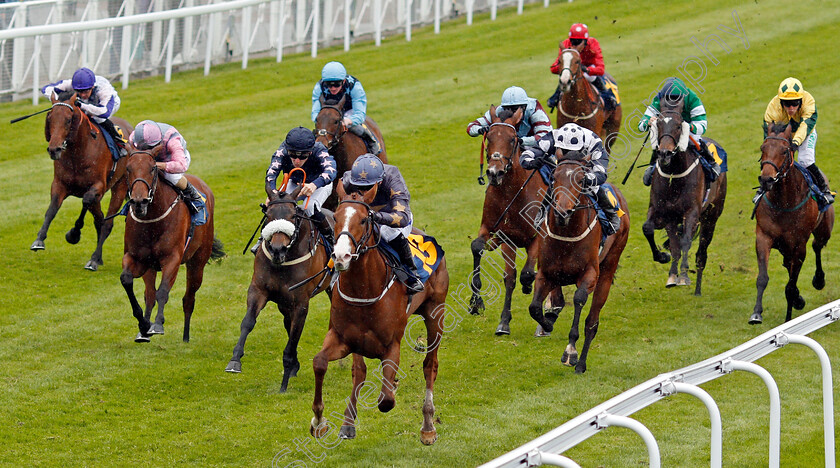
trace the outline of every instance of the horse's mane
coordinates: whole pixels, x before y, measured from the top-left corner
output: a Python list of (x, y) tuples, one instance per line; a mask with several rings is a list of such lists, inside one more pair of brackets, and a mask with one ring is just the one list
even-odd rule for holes
[(508, 108), (499, 108), (497, 111), (497, 117), (503, 122), (508, 119), (512, 117), (516, 111)]
[(58, 95), (58, 101), (68, 101), (75, 93), (75, 91), (61, 91)]
[(776, 134), (780, 134), (785, 132), (789, 124), (773, 122), (771, 126), (769, 126), (768, 131), (768, 135), (769, 133)]
[(333, 96), (325, 97), (324, 102), (327, 105), (335, 106), (336, 105), (340, 102), (343, 96), (343, 93), (341, 96), (337, 97)]
[(586, 156), (583, 151), (572, 150), (574, 151), (569, 151), (562, 155), (562, 159), (583, 162), (587, 162)]

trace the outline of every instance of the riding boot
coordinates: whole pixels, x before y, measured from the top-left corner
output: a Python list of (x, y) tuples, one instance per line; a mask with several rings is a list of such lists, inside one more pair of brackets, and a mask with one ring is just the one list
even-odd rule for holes
[(350, 127), (350, 131), (354, 134), (364, 139), (369, 152), (372, 154), (377, 155), (381, 153), (381, 148), (378, 141), (376, 137), (364, 123), (359, 125), (354, 125)]
[(831, 205), (834, 201), (834, 197), (831, 193), (826, 180), (821, 171), (814, 162), (806, 168), (813, 178), (814, 182), (822, 193), (823, 205)]
[(554, 93), (550, 96), (546, 102), (549, 108), (549, 112), (553, 112), (559, 103), (561, 95), (561, 90), (559, 84), (554, 92)]
[(709, 180), (713, 182), (720, 176), (721, 172), (721, 168), (708, 148), (707, 144), (699, 137), (698, 142), (700, 147), (698, 153), (711, 165), (710, 172), (708, 175)]
[(409, 294), (414, 294), (423, 291), (424, 286), (418, 277), (418, 273), (414, 264), (413, 257), (410, 246), (407, 239), (402, 234), (387, 243), (396, 251), (400, 258), (404, 275), (398, 275), (398, 277), (405, 285)]
[(110, 119), (106, 119), (99, 125), (108, 132), (112, 137), (117, 145), (121, 158), (127, 155), (126, 147), (127, 141), (123, 137), (121, 132)]
[(646, 169), (643, 175), (643, 185), (650, 186), (652, 182), (652, 178), (655, 167), (657, 156), (654, 150), (652, 153), (649, 167)]
[(596, 76), (592, 83), (603, 97), (605, 106), (605, 110), (613, 110), (616, 106), (612, 92), (607, 89), (605, 85), (605, 80), (603, 76)]
[(315, 225), (320, 233), (324, 238), (328, 244), (328, 246), (331, 250), (335, 244), (333, 234), (333, 230), (328, 221), (325, 215), (320, 211), (315, 211), (311, 217), (311, 218), (315, 223)]
[(620, 220), (617, 213), (617, 206), (614, 206), (608, 195), (607, 188), (603, 185), (601, 185), (597, 193), (597, 202), (607, 217), (608, 227), (605, 227), (605, 234), (608, 236), (616, 233), (620, 226)]
[(203, 204), (204, 200), (201, 195), (189, 181), (187, 181), (187, 187), (181, 190), (181, 194), (189, 209), (191, 214), (196, 214), (200, 211), (196, 203)]

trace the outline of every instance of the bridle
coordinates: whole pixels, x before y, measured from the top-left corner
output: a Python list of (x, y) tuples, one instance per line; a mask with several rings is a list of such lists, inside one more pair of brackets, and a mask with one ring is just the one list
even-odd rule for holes
[[(490, 125), (490, 128), (497, 126), (508, 127), (512, 129), (514, 133), (514, 140), (513, 149), (510, 155), (503, 155), (497, 152), (491, 154), (487, 154), (488, 163), (494, 161), (505, 160), (506, 162), (503, 171), (500, 175), (503, 175), (511, 170), (513, 165), (512, 159), (513, 155), (517, 154), (520, 145), (516, 127), (514, 125), (504, 122), (495, 122)], [(482, 153), (489, 150), (489, 148), (485, 149), (488, 131), (484, 135), (482, 143)]]
[[(151, 184), (143, 178), (139, 177), (133, 180), (129, 185), (128, 192), (129, 200), (135, 203), (132, 197), (132, 190), (137, 182), (141, 182), (148, 188), (148, 197), (139, 201), (141, 202), (146, 201), (150, 206), (153, 201), (157, 186), (159, 175), (159, 170), (155, 164), (153, 167), (153, 178)], [(133, 152), (132, 156), (139, 154), (144, 154), (150, 157), (154, 162), (154, 158), (149, 151), (142, 150)]]
[(378, 239), (373, 245), (367, 245), (368, 240), (373, 236), (378, 236), (379, 232), (373, 219), (373, 215), (374, 211), (370, 205), (362, 201), (352, 200), (343, 200), (338, 204), (350, 203), (364, 206), (367, 210), (367, 214), (361, 224), (366, 224), (366, 229), (363, 235), (357, 240), (349, 231), (345, 230), (338, 233), (335, 237), (336, 245), (342, 236), (348, 236), (353, 246), (354, 250), (351, 254), (351, 261), (356, 260), (368, 251), (375, 248), (378, 243)]
[[(575, 202), (571, 210), (567, 211), (567, 216), (571, 216), (576, 211), (587, 208), (592, 207), (594, 208), (594, 203), (590, 202), (586, 203), (581, 202), (582, 189), (575, 197), (570, 197), (568, 190), (563, 190), (569, 198), (573, 198)], [(560, 159), (556, 165), (555, 168), (566, 165), (573, 165), (584, 170), (586, 167), (585, 163), (581, 161), (570, 159)], [(555, 205), (555, 211), (558, 216), (561, 216), (558, 212)], [(583, 197), (587, 200), (589, 198)]]
[(343, 111), (336, 106), (330, 105), (322, 105), (321, 111), (328, 109), (335, 110), (338, 114), (337, 126), (338, 130), (335, 132), (330, 132), (322, 128), (314, 130), (314, 134), (316, 138), (323, 137), (332, 137), (326, 146), (328, 150), (331, 150), (341, 139), (347, 130), (342, 123)]
[[(599, 96), (595, 93), (592, 100), (589, 104), (594, 110), (588, 114), (572, 115), (565, 111), (562, 106), (562, 101), (558, 103), (558, 109), (560, 113), (576, 122), (590, 119), (597, 113), (599, 108), (598, 103)], [(571, 77), (568, 83), (568, 88), (570, 91), (581, 77), (583, 77), (582, 67), (581, 67), (580, 62), (577, 69), (577, 73), (573, 73), (571, 67), (564, 67), (560, 69), (558, 75), (562, 77), (562, 72), (568, 70), (570, 73)], [(563, 51), (563, 55), (565, 55), (567, 50), (575, 50), (573, 49), (567, 49)], [(560, 85), (562, 90), (563, 85), (561, 81)], [(587, 83), (587, 88), (592, 86)]]
[[(301, 221), (304, 217), (299, 214), (298, 211), (297, 202), (294, 200), (289, 200), (279, 198), (274, 200), (269, 201), (269, 203), (265, 205), (266, 207), (265, 212), (267, 213), (269, 208), (276, 205), (284, 204), (288, 204), (293, 205), (295, 212), (294, 216), (295, 220), (294, 224), (295, 228), (290, 240), (290, 242), (285, 246), (290, 249), (292, 245), (294, 245), (297, 240), (299, 234)], [(286, 219), (284, 218), (275, 218), (278, 219)], [(265, 242), (269, 242), (266, 239)]]
[(771, 165), (776, 171), (776, 176), (771, 179), (771, 184), (773, 184), (785, 177), (793, 165), (793, 155), (792, 146), (790, 140), (786, 138), (771, 135), (766, 137), (764, 141), (771, 140), (779, 140), (786, 143), (785, 154), (785, 158), (782, 165), (783, 169), (780, 168), (775, 164), (772, 161), (760, 159), (760, 164), (762, 171), (764, 166), (765, 165)]
[[(70, 109), (71, 113), (70, 122), (75, 118), (76, 107), (66, 102), (56, 102), (52, 104), (52, 105), (50, 110), (47, 115), (47, 119), (51, 119), (52, 111), (55, 107), (66, 107)], [(62, 151), (66, 150), (68, 145), (68, 140), (70, 133), (68, 132), (67, 136), (59, 147), (59, 150)], [(79, 108), (79, 112), (83, 115), (85, 114)]]

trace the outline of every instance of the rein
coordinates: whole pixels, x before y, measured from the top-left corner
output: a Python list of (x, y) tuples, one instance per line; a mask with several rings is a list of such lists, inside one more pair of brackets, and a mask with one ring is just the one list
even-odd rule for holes
[[(160, 221), (168, 216), (172, 211), (181, 197), (181, 195), (176, 193), (176, 196), (165, 212), (160, 216), (150, 220), (138, 218), (134, 213), (132, 204), (135, 203), (132, 198), (131, 192), (137, 182), (141, 182), (148, 188), (148, 196), (140, 202), (145, 201), (150, 205), (152, 204), (158, 183), (160, 170), (154, 165), (153, 178), (151, 184), (143, 178), (139, 177), (130, 183), (128, 191), (129, 203), (129, 213), (132, 219), (139, 223), (144, 224), (154, 223)], [(137, 151), (131, 154), (144, 154), (153, 157), (149, 151)]]
[[(787, 145), (785, 149), (785, 158), (782, 164), (784, 170), (782, 170), (771, 161), (767, 160), (761, 160), (760, 164), (763, 171), (764, 165), (771, 165), (776, 171), (776, 176), (771, 179), (771, 184), (774, 184), (787, 176), (790, 170), (793, 166), (793, 153), (790, 140), (786, 138), (775, 136), (767, 136), (764, 140), (779, 140), (785, 142)], [(806, 204), (810, 197), (810, 190), (806, 190), (803, 199), (794, 208), (783, 208), (773, 205), (767, 197), (767, 193), (762, 194), (762, 198), (769, 208), (775, 211), (787, 213), (797, 211)]]
[[(589, 102), (589, 106), (594, 106), (594, 110), (588, 114), (573, 115), (566, 112), (563, 108), (562, 103), (562, 98), (558, 104), (557, 109), (564, 116), (576, 122), (589, 119), (596, 115), (599, 109), (598, 102), (598, 97), (596, 93), (593, 100)], [(579, 79), (583, 77), (582, 71), (579, 65), (577, 73), (572, 73), (571, 67), (565, 67), (560, 70), (558, 74), (561, 75), (563, 71), (568, 70), (572, 76), (569, 82), (570, 91), (575, 86)], [(587, 81), (586, 85), (591, 86)]]
[[(549, 225), (547, 214), (544, 219), (544, 223), (547, 235), (553, 239), (565, 242), (577, 242), (588, 236), (592, 231), (598, 221), (597, 213), (588, 226), (580, 235), (572, 237), (560, 236), (552, 232)], [(576, 211), (581, 209), (592, 208), (594, 209), (594, 204), (590, 203), (584, 204), (580, 204), (580, 195), (575, 198), (576, 204), (569, 213), (569, 217)], [(558, 163), (556, 167), (564, 165), (574, 165), (582, 168), (586, 165), (579, 161), (566, 159), (566, 160), (561, 159)]]
[(343, 111), (337, 107), (332, 105), (322, 106), (321, 110), (330, 109), (335, 110), (338, 114), (338, 126), (339, 130), (336, 132), (330, 132), (323, 128), (314, 130), (315, 138), (328, 136), (332, 137), (326, 146), (328, 150), (331, 150), (341, 139), (347, 130), (342, 123)]
[[(313, 243), (311, 237), (310, 242), (311, 248), (309, 252), (297, 258), (280, 263), (279, 266), (291, 266), (299, 264), (311, 258), (317, 251), (318, 245), (317, 241)], [(310, 218), (301, 215), (296, 212), (295, 217), (296, 220), (294, 224), (295, 228), (290, 241), (287, 247), (291, 247), (297, 241), (300, 230), (301, 220), (305, 219), (309, 220)], [(278, 204), (291, 204), (297, 207), (297, 202), (294, 200), (285, 200), (277, 199), (269, 202), (266, 206), (267, 208)], [(261, 242), (261, 250), (270, 261), (272, 256), (265, 245), (269, 243), (267, 238)]]

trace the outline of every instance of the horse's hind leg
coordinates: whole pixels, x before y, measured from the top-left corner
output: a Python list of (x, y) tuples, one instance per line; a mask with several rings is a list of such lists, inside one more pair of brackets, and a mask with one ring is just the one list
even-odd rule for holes
[(816, 264), (816, 268), (812, 283), (815, 289), (822, 290), (825, 285), (825, 276), (822, 265), (821, 252), (830, 238), (834, 222), (834, 211), (833, 208), (826, 211), (823, 219), (819, 224), (814, 232), (814, 239), (812, 243), (812, 247), (815, 254)]
[(226, 372), (237, 373), (241, 373), (241, 359), (244, 355), (244, 347), (247, 337), (254, 328), (258, 316), (266, 304), (268, 299), (267, 294), (263, 289), (258, 287), (252, 282), (249, 288), (247, 298), (247, 309), (240, 326), (240, 336), (238, 341), (233, 350), (233, 355), (225, 370)]
[(702, 221), (700, 228), (700, 233), (697, 253), (696, 254), (696, 268), (697, 272), (695, 293), (696, 297), (701, 295), (702, 276), (707, 262), (707, 250), (713, 238), (716, 225), (717, 218), (713, 219), (707, 218)]
[(39, 231), (38, 231), (36, 239), (31, 246), (30, 249), (34, 251), (46, 249), (45, 248), (44, 240), (46, 239), (48, 230), (50, 225), (57, 213), (63, 202), (67, 198), (67, 193), (65, 187), (54, 180), (51, 187), (51, 197), (49, 206), (46, 212), (43, 224)]
[[(353, 384), (353, 390), (350, 397), (347, 400), (347, 404), (339, 433), (340, 439), (354, 439), (356, 435), (355, 421), (357, 413), (357, 405), (358, 397), (361, 393), (366, 381), (367, 368), (363, 357), (357, 354), (353, 354), (352, 374)], [(362, 403), (366, 406), (367, 402)]]
[(324, 405), (322, 396), (323, 382), (328, 366), (329, 362), (345, 357), (350, 353), (349, 349), (345, 344), (340, 342), (340, 340), (334, 331), (330, 329), (324, 339), (322, 348), (313, 359), (313, 369), (315, 380), (315, 389), (313, 403), (313, 410), (314, 416), (310, 424), (310, 433), (317, 438), (323, 437), (330, 430), (327, 421), (323, 416)]
[(789, 273), (789, 280), (785, 288), (785, 294), (787, 302), (786, 321), (790, 321), (792, 317), (792, 309), (801, 310), (805, 307), (805, 301), (800, 294), (797, 284), (799, 275), (805, 258), (806, 244), (802, 244), (801, 247), (797, 247), (795, 251), (784, 257), (784, 265)]
[(300, 366), (297, 354), (297, 349), (307, 316), (309, 301), (304, 292), (296, 301), (296, 305), (284, 319), (284, 323), (288, 336), (288, 340), (283, 355), (283, 361), (284, 373), (280, 391), (285, 392), (287, 388), (290, 377), (296, 376)]
[(697, 216), (689, 216), (684, 218), (684, 222), (679, 245), (681, 259), (679, 272), (680, 271), (677, 283), (680, 286), (690, 285), (691, 283), (690, 279), (688, 276), (688, 265), (689, 253), (694, 235), (698, 227), (697, 222)]
[(87, 206), (83, 204), (80, 214), (75, 223), (73, 228), (72, 228), (65, 234), (65, 238), (67, 242), (73, 245), (77, 244), (80, 240), (81, 236), (81, 230), (84, 225), (84, 219), (86, 214), (88, 210)]
[(500, 321), (495, 332), (496, 336), (506, 335), (510, 335), (510, 322), (512, 318), (511, 309), (512, 295), (516, 285), (516, 280), (515, 249), (506, 243), (503, 243), (501, 247), (502, 255), (505, 263), (504, 276), (505, 296), (503, 308), (500, 317)]
[(471, 276), (471, 283), (472, 295), (470, 301), (470, 314), (477, 315), (484, 311), (485, 307), (483, 300), (480, 293), (482, 286), (480, 274), (480, 267), (481, 261), (487, 242), (486, 234), (480, 234), (471, 244), (471, 249), (473, 256), (474, 265), (473, 272)]
[(396, 375), (399, 370), (400, 354), (400, 341), (398, 340), (388, 348), (382, 358), (381, 367), (382, 367), (381, 374), (382, 384), (380, 398), (378, 404), (379, 411), (385, 413), (389, 412), (395, 405), (395, 393), (397, 386), (397, 382)]
[(666, 227), (666, 232), (668, 236), (668, 240), (670, 252), (671, 262), (668, 279), (666, 283), (666, 288), (674, 287), (678, 285), (678, 268), (682, 252), (680, 234), (677, 227), (678, 226), (670, 225)]
[[(169, 299), (169, 294), (177, 276), (178, 269), (180, 265), (179, 259), (171, 257), (161, 262), (162, 266), (161, 273), (161, 282), (155, 294), (155, 301), (158, 307), (155, 321), (151, 326), (149, 330), (149, 334), (164, 334), (163, 326), (165, 321), (164, 312), (164, 308)], [(185, 333), (188, 333), (187, 312), (186, 306), (184, 307), (185, 317)], [(189, 290), (189, 283), (188, 281), (187, 293), (184, 297), (185, 303)], [(184, 337), (186, 337), (188, 342), (188, 334)]]
[[(190, 342), (190, 325), (191, 319), (194, 309), (196, 292), (200, 289), (203, 279), (204, 266), (206, 265), (206, 259), (202, 256), (196, 256), (187, 263), (187, 283), (185, 293), (182, 300), (184, 315), (184, 319), (183, 342)], [(163, 309), (161, 305), (160, 313), (161, 325), (163, 321)], [(171, 282), (174, 283), (174, 274)], [(175, 272), (177, 275), (177, 265)]]
[(423, 424), (421, 430), (421, 442), (425, 445), (431, 445), (437, 440), (437, 434), (434, 426), (435, 410), (433, 399), (433, 392), (438, 370), (438, 348), (443, 335), (443, 328), (445, 321), (445, 308), (442, 303), (438, 304), (430, 301), (423, 305), (424, 315), (427, 332), (427, 342), (429, 346), (423, 363), (426, 389), (423, 407)]
[(749, 324), (761, 324), (763, 320), (762, 318), (763, 310), (763, 295), (769, 282), (768, 267), (768, 263), (769, 255), (772, 244), (772, 239), (768, 236), (759, 228), (756, 233), (756, 251), (758, 266), (758, 273), (756, 281), (757, 294), (756, 301), (753, 312), (749, 319)]
[(90, 259), (85, 265), (85, 268), (91, 271), (96, 271), (99, 265), (103, 265), (102, 256), (102, 246), (107, 235), (110, 234), (110, 228), (105, 234), (103, 228), (104, 220), (104, 216), (101, 210), (101, 206), (100, 202), (102, 194), (92, 188), (83, 198), (84, 205), (92, 215), (94, 219), (94, 225), (97, 236), (97, 246)]

